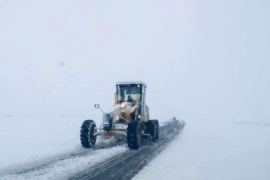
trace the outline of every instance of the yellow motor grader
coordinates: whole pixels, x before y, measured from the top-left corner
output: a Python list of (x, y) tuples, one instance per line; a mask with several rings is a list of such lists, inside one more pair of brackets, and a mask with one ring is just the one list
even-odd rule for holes
[(147, 86), (145, 83), (138, 81), (134, 81), (130, 82), (117, 82), (116, 87), (114, 109), (112, 112), (106, 113), (100, 108), (99, 104), (95, 104), (94, 107), (100, 109), (103, 114), (102, 121), (102, 125), (98, 128), (94, 120), (88, 119), (83, 122), (81, 126), (80, 134), (80, 138), (82, 146), (86, 148), (90, 148), (95, 145), (97, 136), (125, 136), (129, 149), (138, 149), (141, 143), (141, 139), (144, 138), (153, 141), (157, 140), (159, 137), (159, 124), (158, 120), (154, 119), (150, 119), (149, 109), (145, 102), (146, 96), (146, 90)]

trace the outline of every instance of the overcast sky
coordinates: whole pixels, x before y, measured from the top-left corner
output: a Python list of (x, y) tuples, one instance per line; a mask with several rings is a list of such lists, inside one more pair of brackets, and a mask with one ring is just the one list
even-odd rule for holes
[(174, 116), (185, 120), (206, 119), (226, 121), (269, 121), (270, 113), (270, 32), (270, 0), (180, 0), (163, 1), (159, 0), (137, 1), (99, 1), (73, 0), (54, 1), (50, 0), (42, 1), (30, 1), (0, 0), (0, 114), (23, 114), (86, 115), (90, 118), (98, 118), (102, 115), (93, 108), (93, 103), (100, 103), (105, 110), (111, 108), (114, 102), (115, 81), (138, 80), (144, 81), (148, 85), (147, 94), (147, 103), (150, 107), (152, 118), (165, 119)]

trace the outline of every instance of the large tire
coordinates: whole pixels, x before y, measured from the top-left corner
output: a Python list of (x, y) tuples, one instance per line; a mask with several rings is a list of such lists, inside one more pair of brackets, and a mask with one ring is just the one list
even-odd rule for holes
[(128, 124), (127, 133), (127, 139), (128, 147), (131, 149), (139, 149), (141, 142), (142, 133), (141, 132), (141, 125), (140, 121), (134, 120), (133, 120)]
[(159, 124), (158, 120), (148, 120), (147, 124), (146, 133), (149, 133), (152, 137), (152, 141), (154, 141), (158, 139), (159, 139)]
[(90, 148), (95, 145), (97, 136), (94, 136), (94, 134), (97, 130), (96, 129), (96, 125), (94, 121), (92, 120), (86, 120), (82, 123), (80, 133), (80, 138), (82, 146), (86, 148)]

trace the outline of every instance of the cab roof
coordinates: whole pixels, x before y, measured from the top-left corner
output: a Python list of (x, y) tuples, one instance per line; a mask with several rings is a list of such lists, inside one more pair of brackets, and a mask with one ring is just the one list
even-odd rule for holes
[(147, 87), (147, 86), (144, 82), (140, 81), (121, 81), (123, 82), (118, 81), (117, 83), (116, 81), (116, 85), (122, 85), (135, 84), (139, 84), (144, 86)]

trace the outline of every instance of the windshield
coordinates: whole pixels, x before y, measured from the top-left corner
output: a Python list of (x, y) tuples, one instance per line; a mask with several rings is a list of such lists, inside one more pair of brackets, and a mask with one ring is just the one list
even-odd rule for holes
[(132, 100), (136, 101), (137, 97), (137, 95), (140, 95), (141, 93), (141, 85), (137, 85), (138, 84), (134, 85), (117, 85), (117, 101), (119, 102), (128, 101), (132, 101)]

